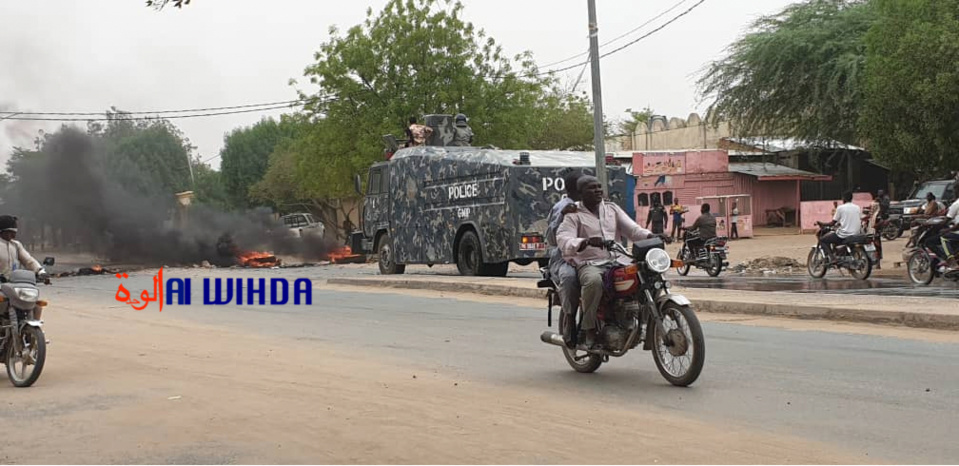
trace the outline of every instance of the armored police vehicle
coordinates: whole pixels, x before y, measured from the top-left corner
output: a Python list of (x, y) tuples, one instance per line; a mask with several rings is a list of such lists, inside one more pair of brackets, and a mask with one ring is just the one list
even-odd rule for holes
[[(582, 152), (502, 150), (491, 148), (427, 145), (398, 149), (387, 162), (377, 163), (370, 168), (363, 206), (361, 231), (351, 234), (351, 248), (356, 252), (377, 254), (381, 274), (401, 274), (409, 264), (456, 264), (461, 275), (505, 276), (510, 262), (526, 265), (537, 262), (545, 265), (547, 258), (545, 236), (549, 211), (564, 195), (564, 176), (574, 169), (590, 175), (595, 173), (594, 154)], [(610, 199), (622, 207), (626, 200), (626, 173), (621, 167), (611, 166), (608, 170)], [(356, 189), (360, 192), (360, 178), (356, 176)]]

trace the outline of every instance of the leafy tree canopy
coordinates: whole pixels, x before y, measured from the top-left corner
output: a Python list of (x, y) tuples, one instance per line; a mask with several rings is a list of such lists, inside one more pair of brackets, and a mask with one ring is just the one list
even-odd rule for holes
[(365, 22), (342, 32), (334, 27), (330, 29), (331, 39), (322, 45), (315, 55), (316, 62), (306, 68), (305, 75), (320, 91), (301, 97), (310, 99), (305, 112), (313, 124), (289, 149), (293, 152), (296, 179), (303, 195), (322, 199), (352, 196), (352, 174), (364, 172), (372, 162), (383, 157), (382, 135), (401, 135), (409, 117), (433, 113), (466, 113), (475, 134), (474, 144), (513, 148), (585, 148), (593, 138), (586, 102), (559, 90), (553, 78), (539, 74), (529, 52), (509, 58), (497, 42), (462, 18), (463, 4), (453, 0), (391, 0), (378, 15), (369, 8)]
[(229, 198), (229, 205), (238, 208), (252, 207), (249, 197), (249, 189), (262, 178), (268, 169), (270, 155), (282, 140), (293, 138), (296, 128), (286, 119), (279, 122), (271, 118), (265, 118), (251, 127), (237, 128), (225, 137), (225, 143), (220, 153), (221, 162), (220, 169), (223, 186)]
[(959, 168), (959, 112), (959, 27), (959, 0), (874, 0), (880, 17), (866, 37), (868, 54), (865, 84), (865, 102), (861, 128), (869, 149), (880, 159), (894, 167), (917, 173), (923, 178), (941, 177)]
[(725, 57), (708, 65), (698, 83), (702, 97), (712, 100), (708, 114), (711, 122), (731, 121), (742, 135), (772, 135), (793, 137), (810, 142), (826, 143), (833, 140), (849, 144), (857, 143), (858, 136), (857, 125), (863, 101), (863, 81), (866, 58), (865, 35), (875, 21), (876, 13), (871, 2), (860, 0), (809, 0), (789, 6), (777, 14), (760, 18), (752, 25), (752, 31), (734, 42), (728, 49)]

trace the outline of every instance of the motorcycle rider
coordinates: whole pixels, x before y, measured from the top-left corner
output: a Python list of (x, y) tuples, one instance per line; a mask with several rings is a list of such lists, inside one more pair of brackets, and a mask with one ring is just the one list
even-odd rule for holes
[[(13, 270), (20, 268), (26, 268), (40, 275), (41, 280), (48, 281), (49, 277), (41, 264), (32, 257), (21, 243), (15, 239), (18, 231), (17, 218), (9, 215), (1, 215), (0, 220), (0, 274), (8, 278)], [(34, 312), (36, 320), (41, 320), (42, 306), (36, 305)]]
[(698, 237), (686, 240), (687, 246), (694, 257), (698, 257), (700, 249), (704, 247), (706, 241), (716, 237), (716, 219), (711, 213), (711, 207), (709, 203), (704, 203), (701, 207), (701, 214), (697, 219), (687, 230), (698, 230)]
[(550, 274), (558, 283), (562, 309), (564, 313), (575, 315), (580, 300), (580, 284), (576, 270), (570, 262), (564, 259), (562, 251), (558, 248), (556, 234), (567, 213), (576, 211), (576, 202), (582, 200), (577, 187), (577, 182), (582, 175), (579, 171), (574, 171), (564, 176), (564, 185), (567, 196), (555, 204), (551, 210), (547, 222), (546, 241), (551, 248), (549, 252), (549, 268)]
[(940, 240), (946, 260), (946, 269), (950, 271), (955, 270), (959, 267), (959, 198), (951, 204), (946, 215), (951, 220), (948, 229), (944, 229), (940, 236)]
[(832, 226), (838, 224), (840, 228), (835, 231), (825, 235), (820, 238), (819, 243), (827, 252), (831, 263), (835, 262), (834, 245), (842, 244), (843, 240), (850, 237), (860, 235), (862, 230), (862, 209), (857, 205), (852, 202), (853, 194), (850, 190), (843, 194), (844, 203), (836, 209), (834, 217), (830, 223), (815, 222), (819, 225), (824, 226)]
[(640, 241), (654, 236), (652, 232), (638, 225), (616, 204), (603, 201), (603, 188), (598, 179), (592, 176), (581, 176), (577, 183), (577, 188), (582, 198), (581, 202), (576, 203), (576, 210), (567, 214), (557, 232), (557, 239), (564, 258), (575, 266), (582, 288), (583, 303), (582, 334), (581, 340), (587, 348), (592, 348), (596, 345), (597, 329), (597, 311), (603, 295), (603, 275), (609, 264), (610, 254), (602, 249), (605, 241), (625, 237), (633, 241)]

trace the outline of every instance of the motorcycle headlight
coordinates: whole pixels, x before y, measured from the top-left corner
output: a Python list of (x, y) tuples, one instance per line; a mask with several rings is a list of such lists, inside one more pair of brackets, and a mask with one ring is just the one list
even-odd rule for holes
[(29, 302), (34, 302), (38, 299), (39, 295), (39, 291), (35, 289), (31, 288), (17, 288), (16, 290), (18, 298), (21, 300)]
[(668, 254), (665, 250), (658, 248), (653, 248), (648, 251), (645, 258), (645, 261), (648, 267), (655, 272), (662, 273), (668, 270), (672, 262)]

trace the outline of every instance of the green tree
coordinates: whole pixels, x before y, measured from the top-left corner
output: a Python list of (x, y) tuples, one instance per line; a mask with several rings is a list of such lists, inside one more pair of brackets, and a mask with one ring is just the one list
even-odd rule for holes
[(296, 129), (292, 123), (278, 122), (271, 118), (264, 118), (253, 126), (234, 129), (225, 139), (225, 143), (220, 153), (221, 157), (220, 175), (231, 206), (238, 208), (253, 207), (250, 198), (250, 188), (262, 179), (268, 168), (270, 155), (282, 140), (292, 138)]
[[(578, 147), (592, 140), (592, 130), (580, 131), (574, 141), (549, 140), (552, 128), (566, 125), (564, 111), (588, 115), (587, 109), (581, 102), (559, 92), (552, 77), (540, 75), (529, 52), (508, 59), (495, 40), (462, 19), (463, 4), (452, 0), (391, 0), (378, 15), (369, 8), (366, 20), (342, 33), (334, 27), (329, 41), (323, 44), (315, 55), (316, 62), (305, 69), (305, 75), (318, 89), (306, 106), (307, 115), (313, 123), (293, 147), (297, 181), (303, 195), (313, 198), (339, 198), (353, 195), (351, 176), (366, 170), (370, 163), (383, 156), (381, 137), (385, 134), (401, 134), (409, 117), (433, 113), (466, 113), (475, 134), (475, 144), (503, 147)], [(576, 127), (574, 116), (568, 126)]]
[(108, 119), (106, 124), (95, 122), (88, 125), (87, 133), (95, 138), (100, 145), (105, 172), (108, 176), (127, 190), (145, 195), (169, 194), (192, 189), (191, 164), (195, 163), (192, 154), (194, 147), (178, 128), (167, 120), (157, 119), (134, 119), (127, 113), (113, 109), (105, 113)]
[(959, 0), (875, 0), (880, 17), (867, 36), (868, 51), (865, 102), (861, 123), (867, 146), (879, 159), (894, 167), (911, 171), (923, 178), (942, 177), (959, 166), (959, 114), (955, 113), (959, 104)]
[(752, 31), (736, 41), (728, 48), (726, 56), (708, 65), (698, 82), (701, 97), (712, 102), (708, 112), (711, 122), (731, 121), (741, 135), (772, 135), (797, 138), (809, 142), (825, 143), (833, 140), (854, 145), (858, 140), (857, 124), (863, 104), (863, 81), (866, 56), (865, 34), (875, 21), (876, 15), (871, 3), (863, 0), (807, 0), (787, 7), (777, 14), (760, 18), (752, 26)]
[(641, 123), (648, 123), (654, 112), (651, 108), (647, 107), (640, 111), (635, 111), (631, 109), (627, 109), (628, 117), (619, 121), (615, 122), (614, 127), (615, 134), (620, 135), (630, 135), (634, 133)]

